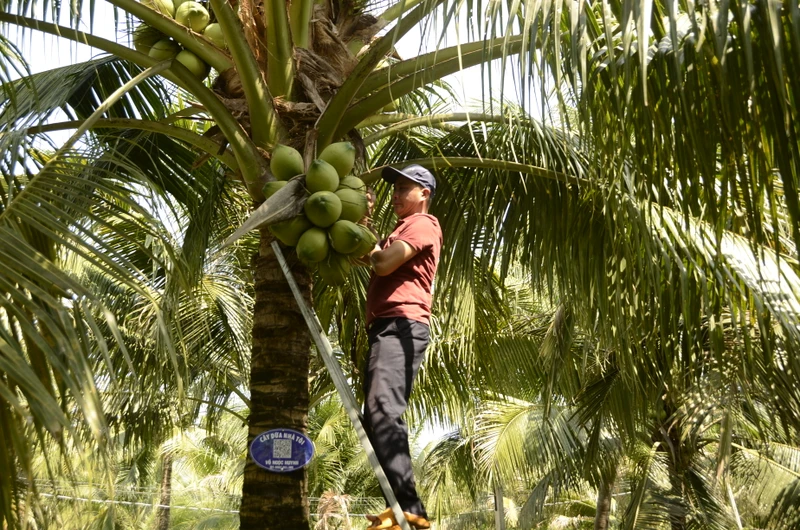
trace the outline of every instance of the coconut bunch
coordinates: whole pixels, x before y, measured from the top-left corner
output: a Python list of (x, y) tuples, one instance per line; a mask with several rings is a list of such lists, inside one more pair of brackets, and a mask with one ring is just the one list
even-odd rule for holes
[[(308, 266), (317, 269), (321, 278), (328, 284), (334, 286), (344, 284), (351, 268), (351, 261), (363, 257), (373, 249), (376, 243), (375, 235), (366, 227), (358, 223), (367, 215), (368, 207), (365, 184), (361, 179), (349, 174), (354, 166), (356, 150), (350, 142), (339, 142), (327, 146), (305, 171), (305, 187), (309, 195), (304, 206), (304, 213), (294, 218), (269, 226), (273, 235), (285, 245), (295, 247), (299, 259)], [(304, 173), (303, 156), (292, 147), (278, 144), (273, 150), (269, 168), (277, 180), (267, 183), (263, 190), (265, 197), (269, 197), (286, 184), (289, 179)]]
[[(157, 60), (162, 61), (174, 58), (193, 73), (199, 79), (205, 79), (210, 71), (210, 66), (191, 51), (183, 49), (178, 43), (156, 29), (145, 24), (140, 24), (133, 33), (133, 44), (137, 51), (144, 53)], [(162, 14), (173, 18), (179, 23), (197, 33), (201, 34), (219, 48), (226, 50), (227, 46), (221, 29), (218, 23), (210, 23), (211, 17), (209, 12), (201, 3), (190, 0), (141, 0), (141, 3)]]

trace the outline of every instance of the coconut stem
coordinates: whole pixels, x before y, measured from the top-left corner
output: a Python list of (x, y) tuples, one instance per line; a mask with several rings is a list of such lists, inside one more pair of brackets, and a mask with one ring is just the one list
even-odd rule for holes
[(260, 67), (245, 37), (240, 21), (228, 2), (224, 0), (211, 0), (211, 5), (226, 41), (240, 78), (247, 102), (250, 114), (253, 143), (264, 150), (270, 151), (278, 141), (282, 128), (273, 105), (273, 97), (267, 84), (264, 80)]
[(264, 4), (264, 14), (266, 29), (266, 40), (269, 59), (267, 63), (267, 82), (274, 96), (284, 96), (291, 101), (293, 88), (294, 74), (292, 32), (290, 27), (287, 9), (284, 2), (273, 1)]
[(314, 4), (314, 0), (292, 0), (290, 10), (290, 22), (292, 34), (292, 38), (296, 47), (305, 48), (309, 48), (309, 26)]

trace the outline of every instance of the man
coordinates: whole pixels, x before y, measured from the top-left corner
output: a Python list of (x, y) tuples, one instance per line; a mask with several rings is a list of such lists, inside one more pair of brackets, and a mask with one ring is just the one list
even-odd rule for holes
[[(373, 271), (367, 293), (366, 316), (370, 349), (365, 376), (365, 396), (364, 417), (365, 427), (376, 453), (409, 524), (416, 528), (425, 529), (430, 527), (425, 509), (417, 494), (410, 456), (407, 427), (402, 418), (417, 373), (428, 345), (432, 286), (442, 243), (442, 233), (437, 219), (428, 213), (431, 200), (435, 192), (436, 182), (431, 172), (419, 165), (412, 165), (400, 170), (386, 167), (382, 173), (382, 178), (393, 185), (392, 206), (399, 220), (392, 233), (378, 244), (368, 257)], [(390, 509), (379, 514), (368, 516), (372, 528), (399, 528)]]

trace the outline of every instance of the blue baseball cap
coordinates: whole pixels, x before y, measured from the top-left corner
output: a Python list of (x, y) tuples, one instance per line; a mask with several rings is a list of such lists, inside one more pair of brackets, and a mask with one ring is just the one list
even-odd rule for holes
[(432, 197), (435, 193), (436, 187), (436, 179), (430, 171), (422, 166), (417, 164), (412, 164), (400, 170), (389, 166), (383, 168), (381, 175), (384, 181), (394, 184), (398, 177), (404, 177), (419, 184), (430, 191)]

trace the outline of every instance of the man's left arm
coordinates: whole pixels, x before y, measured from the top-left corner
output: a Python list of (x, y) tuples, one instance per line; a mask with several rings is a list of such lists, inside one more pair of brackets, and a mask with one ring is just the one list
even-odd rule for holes
[(415, 250), (411, 245), (401, 240), (396, 240), (390, 246), (383, 250), (376, 247), (369, 255), (370, 262), (375, 272), (378, 276), (386, 276), (396, 271), (399, 267), (419, 253), (419, 250)]

